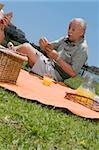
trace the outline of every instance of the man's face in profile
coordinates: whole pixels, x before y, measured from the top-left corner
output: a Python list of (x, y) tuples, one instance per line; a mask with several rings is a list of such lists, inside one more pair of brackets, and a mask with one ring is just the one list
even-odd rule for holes
[(83, 35), (84, 29), (83, 31), (83, 27), (82, 27), (80, 22), (78, 22), (76, 20), (72, 21), (69, 25), (68, 32), (68, 37), (70, 41), (75, 42), (79, 41)]

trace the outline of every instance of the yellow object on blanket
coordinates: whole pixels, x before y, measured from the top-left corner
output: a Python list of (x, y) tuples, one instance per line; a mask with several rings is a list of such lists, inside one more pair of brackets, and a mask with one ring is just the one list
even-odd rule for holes
[[(94, 99), (95, 96), (95, 94), (92, 92), (81, 87), (80, 87), (76, 90), (76, 94), (81, 95), (81, 96), (85, 96), (85, 97), (79, 98), (77, 95), (76, 98), (84, 102), (87, 102), (87, 103), (92, 103), (92, 101), (90, 99)], [(90, 98), (90, 99), (87, 99)], [(87, 97), (89, 97), (87, 98)]]
[(47, 86), (51, 86), (52, 82), (52, 79), (46, 75), (44, 75), (43, 80), (43, 84)]

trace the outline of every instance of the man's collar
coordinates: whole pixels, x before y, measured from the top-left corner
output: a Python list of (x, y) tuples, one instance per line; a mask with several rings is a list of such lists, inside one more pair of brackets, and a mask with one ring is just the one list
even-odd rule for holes
[(84, 37), (80, 40), (76, 42), (71, 42), (68, 37), (65, 37), (64, 40), (68, 45), (75, 46), (81, 44), (79, 43), (83, 43), (84, 39)]

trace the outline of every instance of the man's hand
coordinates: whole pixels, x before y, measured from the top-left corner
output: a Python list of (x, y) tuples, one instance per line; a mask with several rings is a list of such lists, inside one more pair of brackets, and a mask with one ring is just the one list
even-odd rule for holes
[(59, 56), (58, 52), (57, 51), (53, 49), (53, 50), (49, 48), (46, 48), (46, 53), (49, 58), (52, 59), (56, 60)]
[(41, 38), (39, 41), (40, 48), (46, 52), (46, 50), (48, 47), (51, 51), (53, 49), (53, 45), (49, 43), (47, 39), (45, 38)]
[(48, 43), (45, 48), (45, 52), (47, 49), (53, 50), (54, 48), (54, 46), (52, 44)]
[(47, 46), (48, 42), (49, 41), (45, 38), (41, 38), (39, 41), (40, 48), (45, 51), (45, 47)]

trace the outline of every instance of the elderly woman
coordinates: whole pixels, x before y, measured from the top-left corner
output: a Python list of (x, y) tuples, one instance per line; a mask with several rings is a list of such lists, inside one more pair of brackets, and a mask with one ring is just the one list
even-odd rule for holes
[(2, 12), (2, 8), (5, 6), (2, 4), (0, 4), (0, 43), (1, 45), (3, 41), (5, 36), (4, 33), (5, 28), (10, 22), (12, 15), (12, 13), (5, 14)]

